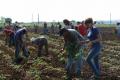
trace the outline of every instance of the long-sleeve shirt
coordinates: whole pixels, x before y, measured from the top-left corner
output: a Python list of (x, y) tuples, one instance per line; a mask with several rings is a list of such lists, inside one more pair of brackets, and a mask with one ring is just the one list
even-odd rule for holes
[(15, 33), (15, 39), (19, 40), (23, 40), (22, 39), (24, 35), (25, 33), (26, 35), (26, 29), (24, 28), (20, 29)]
[(35, 39), (31, 42), (34, 44), (40, 46), (48, 44), (47, 43), (47, 39), (43, 37), (44, 38), (39, 38), (39, 37)]
[(81, 47), (82, 49), (82, 45), (80, 45), (80, 41), (83, 41), (84, 39), (84, 38), (80, 33), (79, 35), (79, 31), (78, 33), (75, 29), (68, 29), (69, 33), (70, 33), (69, 40), (65, 41), (65, 45), (64, 46), (68, 53), (68, 56), (71, 56), (72, 58), (76, 58), (76, 55), (79, 56), (81, 55), (80, 50)]

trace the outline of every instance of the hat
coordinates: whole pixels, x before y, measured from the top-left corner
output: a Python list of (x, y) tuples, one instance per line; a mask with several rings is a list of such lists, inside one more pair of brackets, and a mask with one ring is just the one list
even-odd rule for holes
[(67, 29), (65, 28), (61, 28), (59, 32), (59, 33), (61, 37), (66, 30), (67, 32)]

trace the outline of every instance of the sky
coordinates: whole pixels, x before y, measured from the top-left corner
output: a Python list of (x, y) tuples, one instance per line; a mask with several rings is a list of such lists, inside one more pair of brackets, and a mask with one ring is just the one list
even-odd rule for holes
[(63, 21), (61, 20), (65, 19), (80, 21), (87, 19), (85, 18), (92, 17), (93, 19), (94, 20), (110, 20), (110, 14), (111, 16), (111, 20), (120, 20), (120, 9), (119, 11), (120, 5), (119, 0), (0, 0), (0, 16), (7, 17), (5, 18), (9, 17), (12, 18), (13, 22), (15, 21), (24, 22), (33, 22), (38, 21), (38, 13), (39, 15), (39, 21)]

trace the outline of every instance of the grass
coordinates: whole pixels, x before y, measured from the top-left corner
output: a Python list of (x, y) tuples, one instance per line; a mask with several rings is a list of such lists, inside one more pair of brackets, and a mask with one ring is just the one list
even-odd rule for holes
[(117, 25), (113, 24), (96, 24), (97, 27), (115, 27)]

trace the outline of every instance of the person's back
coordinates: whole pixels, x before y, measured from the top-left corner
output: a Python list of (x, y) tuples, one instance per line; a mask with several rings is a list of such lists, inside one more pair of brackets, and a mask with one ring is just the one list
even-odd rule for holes
[(80, 41), (84, 40), (83, 36), (78, 32), (74, 29), (68, 29), (68, 30), (70, 33), (70, 41), (73, 42), (77, 42), (79, 39)]
[(40, 37), (37, 38), (31, 42), (39, 46), (40, 45), (44, 43), (47, 39), (43, 37), (44, 38), (38, 38)]
[(18, 30), (17, 29), (15, 36), (15, 38), (19, 39), (23, 37), (22, 36), (26, 33), (26, 28), (22, 28)]
[[(81, 43), (80, 45), (80, 41), (83, 41), (85, 39), (81, 36), (83, 35), (78, 34), (80, 33), (74, 29), (69, 29), (63, 28), (62, 30), (61, 28), (60, 35), (61, 36), (65, 37), (64, 38), (64, 42), (65, 42), (63, 50), (64, 49), (65, 49), (67, 53), (68, 57), (67, 55), (67, 66), (66, 64), (67, 78), (68, 80), (72, 80), (72, 75), (75, 71), (75, 73), (79, 79), (80, 76), (82, 63), (82, 59), (83, 49)], [(73, 67), (74, 65), (74, 69)]]

